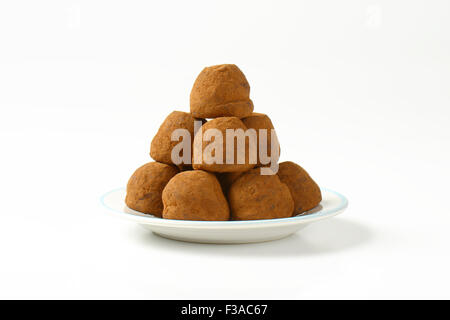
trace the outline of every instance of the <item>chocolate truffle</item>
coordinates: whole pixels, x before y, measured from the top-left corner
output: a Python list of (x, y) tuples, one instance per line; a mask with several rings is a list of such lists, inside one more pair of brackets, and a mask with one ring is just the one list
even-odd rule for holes
[(249, 116), (253, 110), (253, 102), (249, 99), (250, 86), (245, 76), (239, 68), (233, 64), (224, 64), (204, 68), (195, 81), (190, 96), (190, 111), (194, 117), (203, 118), (207, 118), (226, 117), (230, 116), (241, 117)]
[(186, 220), (224, 221), (229, 219), (230, 215), (227, 201), (223, 193), (219, 182), (214, 174), (199, 170), (180, 172), (173, 178), (169, 182), (163, 190), (162, 198), (164, 206), (163, 214), (163, 218), (169, 219)]
[(260, 168), (256, 168), (241, 175), (231, 186), (228, 192), (228, 197), (232, 218), (232, 220), (247, 220), (270, 219), (291, 217), (294, 209), (294, 202), (288, 187), (282, 183), (277, 175), (260, 175)]
[[(193, 168), (213, 172), (233, 172), (246, 171), (252, 168), (256, 165), (256, 145), (250, 143), (250, 139), (245, 137), (241, 140), (243, 143), (241, 148), (237, 138), (235, 138), (230, 143), (234, 142), (234, 148), (230, 148), (231, 150), (227, 150), (227, 129), (232, 129), (231, 133), (240, 128), (243, 134), (247, 129), (240, 119), (236, 117), (220, 117), (209, 121), (202, 126), (200, 130), (196, 134), (193, 146)], [(220, 133), (221, 142), (212, 136), (208, 138), (208, 134), (212, 132)], [(220, 146), (223, 152), (220, 154), (220, 148), (217, 154), (215, 146)], [(227, 162), (227, 152), (230, 158)], [(249, 156), (252, 151), (254, 157)], [(254, 140), (256, 141), (256, 136)]]
[(195, 119), (191, 114), (179, 111), (175, 111), (170, 113), (161, 125), (157, 133), (152, 140), (151, 145), (150, 156), (156, 161), (168, 164), (173, 164), (171, 154), (174, 147), (181, 142), (181, 137), (179, 141), (171, 141), (172, 132), (177, 129), (186, 129), (190, 135), (190, 143), (191, 147), (194, 135), (194, 121), (199, 119)]
[(142, 166), (135, 171), (129, 180), (127, 186), (127, 192), (125, 202), (128, 207), (132, 209), (143, 213), (150, 214), (161, 217), (163, 211), (162, 192), (164, 188), (171, 178), (175, 176), (178, 172), (177, 168), (173, 166), (156, 162), (151, 162)]
[[(267, 133), (266, 137), (267, 137), (266, 145), (267, 149), (267, 153), (266, 154), (269, 159), (271, 156), (271, 131), (274, 127), (270, 119), (267, 115), (260, 113), (253, 113), (249, 116), (241, 119), (245, 126), (249, 129), (255, 129), (258, 139), (257, 151), (258, 153), (257, 166), (267, 165), (271, 163), (272, 159), (265, 163), (262, 163), (260, 157), (259, 143), (260, 139), (260, 129), (265, 129)], [(278, 162), (280, 148), (277, 139), (278, 151), (278, 156), (274, 157), (273, 161)]]
[(293, 162), (287, 161), (279, 164), (278, 175), (281, 181), (286, 184), (289, 188), (294, 201), (294, 215), (296, 215), (312, 209), (318, 205), (321, 202), (322, 198), (321, 192), (319, 187), (316, 183), (302, 167)]

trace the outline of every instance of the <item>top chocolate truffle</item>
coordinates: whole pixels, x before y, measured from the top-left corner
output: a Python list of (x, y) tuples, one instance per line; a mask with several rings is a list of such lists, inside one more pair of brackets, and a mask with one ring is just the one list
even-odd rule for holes
[(239, 68), (233, 64), (224, 64), (204, 68), (197, 78), (191, 91), (190, 98), (190, 111), (193, 116), (199, 118), (205, 118), (228, 117), (232, 116), (242, 118), (250, 115), (253, 110), (253, 102), (249, 99), (250, 86), (245, 76)]

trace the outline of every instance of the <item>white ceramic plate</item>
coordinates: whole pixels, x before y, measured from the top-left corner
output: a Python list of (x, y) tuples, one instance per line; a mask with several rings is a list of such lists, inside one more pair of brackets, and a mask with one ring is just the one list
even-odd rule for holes
[(239, 221), (203, 221), (173, 220), (158, 218), (152, 215), (144, 214), (133, 210), (127, 207), (124, 203), (126, 192), (125, 188), (119, 188), (111, 191), (102, 196), (101, 201), (104, 206), (109, 209), (125, 218), (135, 221), (147, 229), (160, 236), (171, 239), (190, 242), (231, 244), (259, 242), (275, 240), (283, 238), (290, 235), (307, 226), (308, 224), (334, 216), (344, 211), (348, 204), (347, 199), (342, 195), (332, 190), (322, 189), (322, 195), (323, 199), (319, 206), (303, 214), (294, 217), (278, 219)]

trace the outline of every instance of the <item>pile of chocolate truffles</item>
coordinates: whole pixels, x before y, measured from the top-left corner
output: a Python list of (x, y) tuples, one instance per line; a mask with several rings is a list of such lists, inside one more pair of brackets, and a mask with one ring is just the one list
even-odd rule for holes
[[(172, 149), (180, 142), (171, 140), (172, 132), (176, 129), (185, 129), (190, 133), (192, 153), (201, 152), (207, 147), (208, 142), (194, 143), (195, 139), (209, 129), (217, 129), (225, 135), (226, 129), (263, 129), (275, 129), (268, 115), (253, 112), (254, 106), (249, 96), (250, 86), (244, 74), (235, 64), (225, 64), (204, 68), (195, 81), (190, 96), (190, 113), (174, 111), (167, 116), (151, 143), (150, 155), (155, 161), (146, 164), (136, 170), (130, 178), (127, 186), (126, 205), (133, 210), (167, 219), (213, 221), (269, 219), (290, 217), (303, 213), (316, 207), (322, 199), (320, 188), (303, 168), (297, 164), (289, 161), (280, 163), (277, 174), (262, 175), (260, 169), (269, 165), (263, 165), (258, 157), (256, 164), (247, 157), (244, 163), (220, 164), (207, 162), (174, 164), (172, 160)], [(201, 129), (194, 133), (194, 121), (201, 121)], [(223, 138), (223, 150), (226, 151), (226, 139)], [(270, 139), (266, 143), (270, 147)]]

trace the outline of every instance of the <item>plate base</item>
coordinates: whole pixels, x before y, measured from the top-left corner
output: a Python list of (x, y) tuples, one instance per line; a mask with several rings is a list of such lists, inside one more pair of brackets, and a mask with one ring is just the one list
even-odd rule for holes
[(262, 232), (248, 232), (244, 233), (228, 232), (223, 233), (223, 230), (215, 235), (208, 232), (185, 232), (181, 233), (178, 231), (168, 232), (165, 230), (155, 231), (154, 228), (149, 228), (145, 225), (140, 225), (144, 228), (153, 232), (154, 234), (167, 239), (194, 243), (215, 244), (237, 244), (254, 243), (265, 242), (283, 239), (306, 227), (309, 224), (304, 224), (300, 225), (296, 225), (296, 228), (275, 228), (275, 230), (265, 230)]
[(279, 237), (272, 238), (268, 239), (268, 238), (257, 240), (241, 240), (243, 241), (235, 240), (216, 240), (212, 241), (209, 239), (196, 239), (166, 235), (153, 232), (156, 235), (167, 239), (185, 242), (204, 244), (242, 244), (257, 243), (273, 241), (279, 240), (283, 239), (292, 235), (293, 233)]

